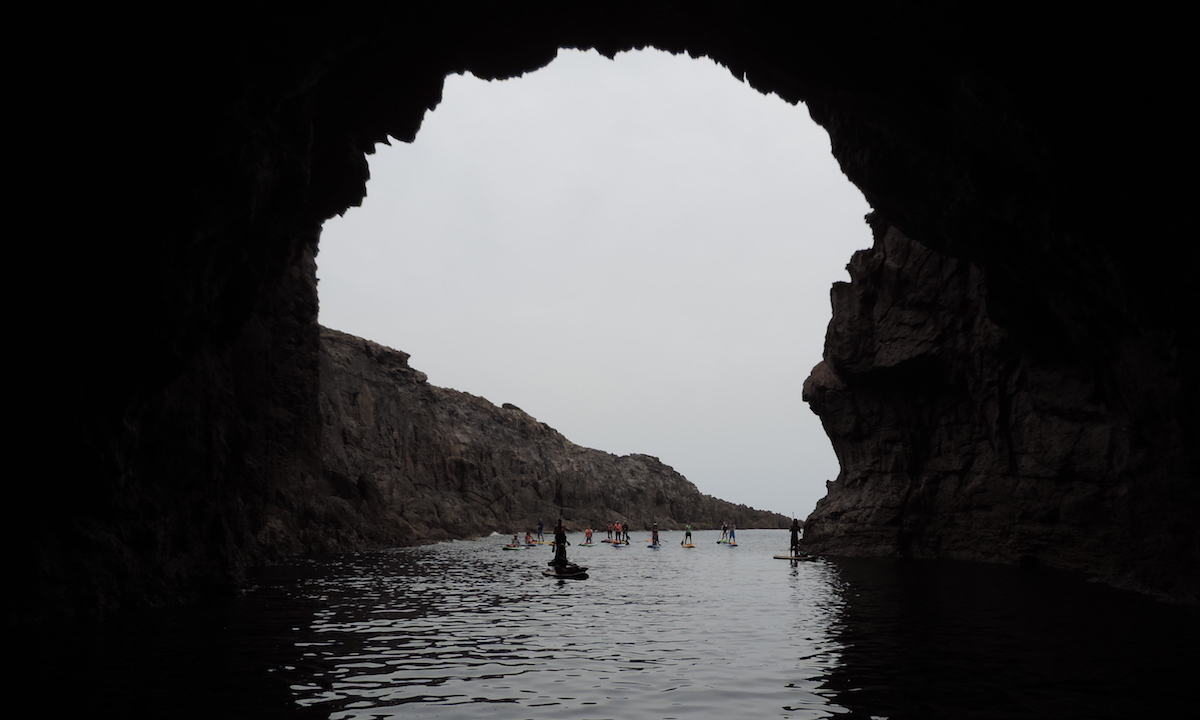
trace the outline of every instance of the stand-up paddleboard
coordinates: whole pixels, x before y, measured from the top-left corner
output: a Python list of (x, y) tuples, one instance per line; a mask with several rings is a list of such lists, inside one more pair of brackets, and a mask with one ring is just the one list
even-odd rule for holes
[(507, 545), (503, 546), (503, 550), (521, 550), (525, 548), (520, 545)]
[(693, 548), (697, 547), (693, 544), (683, 544), (685, 545), (681, 545), (681, 547), (686, 548)]
[(660, 549), (662, 544), (658, 544), (652, 543), (647, 546), (650, 549)]
[(739, 543), (734, 542), (730, 542), (726, 543), (728, 547), (737, 547)]
[(542, 570), (542, 574), (546, 576), (567, 579), (587, 579), (587, 568), (571, 564), (561, 569), (551, 566)]
[(811, 555), (802, 555), (798, 556), (788, 555), (773, 555), (774, 559), (781, 559), (797, 561), (812, 561), (816, 559), (816, 557)]

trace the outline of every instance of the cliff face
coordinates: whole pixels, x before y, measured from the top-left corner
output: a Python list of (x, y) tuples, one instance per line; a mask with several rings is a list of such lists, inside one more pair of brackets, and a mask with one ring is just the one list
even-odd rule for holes
[[(1189, 515), (1196, 499), (1182, 474), (1178, 429), (1164, 423), (1162, 437), (1147, 438), (1131, 427), (1128, 409), (1102, 385), (1104, 364), (1084, 365), (1035, 355), (990, 318), (984, 273), (970, 263), (941, 256), (874, 217), (875, 247), (856, 253), (848, 267), (853, 281), (835, 284), (831, 294), (834, 312), (827, 334), (825, 358), (805, 382), (804, 398), (821, 418), (838, 454), (841, 472), (808, 520), (804, 541), (813, 551), (850, 555), (889, 555), (1051, 565), (1096, 573), (1115, 583), (1140, 589), (1154, 588), (1180, 598), (1196, 598), (1199, 569), (1194, 551), (1196, 535)], [(1160, 495), (1170, 485), (1186, 491)]]
[(339, 525), (357, 525), (365, 542), (398, 544), (532, 530), (541, 518), (548, 529), (561, 516), (571, 529), (603, 528), (608, 521), (630, 522), (639, 531), (657, 522), (662, 529), (678, 529), (689, 522), (700, 528), (719, 526), (725, 520), (742, 527), (788, 527), (788, 517), (725, 502), (699, 492), (693, 484), (656, 458), (644, 455), (618, 456), (572, 444), (561, 434), (512, 405), (496, 406), (481, 397), (429, 385), (424, 374), (408, 366), (408, 355), (350, 335), (321, 328), (321, 384), (322, 448), (325, 478), (337, 497)]

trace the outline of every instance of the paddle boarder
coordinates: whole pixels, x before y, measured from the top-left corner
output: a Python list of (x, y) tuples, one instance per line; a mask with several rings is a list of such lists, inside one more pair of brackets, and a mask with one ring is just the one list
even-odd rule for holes
[(686, 545), (692, 544), (692, 525), (689, 523), (685, 525), (685, 534), (684, 538), (681, 542), (681, 546)]
[(728, 540), (729, 544), (734, 545), (736, 544), (736, 540), (735, 533), (736, 532), (735, 525), (730, 524), (728, 530)]
[(790, 528), (790, 554), (794, 557), (800, 555), (800, 549), (799, 544), (801, 527), (797, 518), (793, 518), (793, 522)]
[(544, 541), (544, 537), (543, 533), (544, 525), (542, 519), (539, 518), (537, 528), (537, 538), (539, 542)]
[(592, 544), (593, 531), (590, 525), (585, 531), (585, 544)]
[(729, 526), (727, 522), (723, 522), (722, 527), (722, 534), (720, 542), (726, 542), (729, 538)]
[(563, 524), (561, 517), (554, 529), (554, 559), (547, 564), (554, 566), (560, 573), (569, 564), (566, 553), (566, 546), (569, 544), (566, 536), (566, 530)]
[(659, 545), (659, 530), (656, 522), (652, 524), (652, 528), (651, 545)]

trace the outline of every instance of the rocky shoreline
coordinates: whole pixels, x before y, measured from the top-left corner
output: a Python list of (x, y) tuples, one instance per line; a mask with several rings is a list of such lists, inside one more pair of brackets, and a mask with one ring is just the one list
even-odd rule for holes
[(680, 529), (688, 522), (698, 529), (718, 527), (727, 520), (741, 527), (788, 527), (787, 516), (726, 502), (705, 494), (658, 458), (640, 454), (620, 456), (575, 445), (553, 428), (508, 403), (498, 407), (482, 397), (428, 384), (425, 374), (408, 366), (409, 355), (339, 331), (321, 328), (321, 389), (322, 459), (331, 512), (340, 516), (343, 528), (355, 527), (363, 542), (403, 544), (533, 530), (541, 519), (548, 529), (560, 516), (574, 529), (602, 529), (608, 521), (621, 521), (641, 530), (656, 522), (663, 529)]

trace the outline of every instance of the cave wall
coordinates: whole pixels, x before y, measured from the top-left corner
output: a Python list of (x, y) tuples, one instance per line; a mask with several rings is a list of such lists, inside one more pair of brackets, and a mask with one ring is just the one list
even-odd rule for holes
[[(349, 2), (326, 6), (255, 3), (82, 13), (46, 43), (67, 70), (50, 72), (32, 64), (22, 85), (38, 86), (21, 117), (41, 127), (31, 146), (58, 153), (42, 166), (80, 168), (60, 187), (70, 209), (47, 209), (43, 240), (20, 257), (47, 289), (33, 306), (33, 351), (22, 365), (34, 415), (21, 436), (34, 456), (48, 459), (46, 473), (12, 484), (11, 503), (22, 510), (7, 529), (21, 592), (9, 598), (9, 618), (177, 597), (184, 587), (212, 587), (214, 576), (234, 580), (238, 566), (270, 552), (266, 496), (286, 505), (289, 481), (303, 485), (322, 475), (310, 441), (317, 404), (315, 326), (277, 292), (312, 253), (322, 220), (361, 201), (367, 176), (365, 154), (390, 137), (411, 141), (448, 73), (469, 70), (486, 79), (514, 76), (546, 64), (561, 46), (617, 51), (643, 45), (713, 57), (756, 88), (806, 105), (830, 134), (833, 153), (885, 223), (932, 251), (977, 267), (990, 319), (1022, 356), (1072, 372), (1097, 394), (1086, 402), (1126, 430), (1130, 451), (1148, 459), (1126, 466), (1149, 474), (1109, 521), (1111, 543), (1128, 537), (1162, 579), (1179, 554), (1196, 556), (1195, 534), (1139, 524), (1156, 515), (1177, 519), (1196, 508), (1196, 330), (1188, 290), (1196, 262), (1179, 171), (1190, 166), (1184, 68), (1190, 66), (1182, 24), (1123, 9), (1030, 17), (1011, 7), (852, 2), (784, 9), (776, 3), (644, 1), (594, 5)], [(60, 147), (82, 127), (91, 145), (86, 153)]]
[(837, 452), (841, 471), (809, 518), (803, 542), (813, 551), (846, 555), (945, 558), (1071, 568), (1102, 576), (1112, 584), (1194, 601), (1200, 572), (1195, 551), (1195, 490), (1183, 469), (1178, 427), (1163, 421), (1158, 438), (1143, 437), (1120, 400), (1105, 392), (1102, 377), (1089, 367), (1033, 354), (990, 317), (983, 273), (971, 263), (937, 254), (876, 217), (874, 247), (857, 252), (848, 266), (852, 281), (834, 284), (831, 294), (834, 312), (827, 334), (825, 357), (806, 380), (804, 398), (821, 418)]

